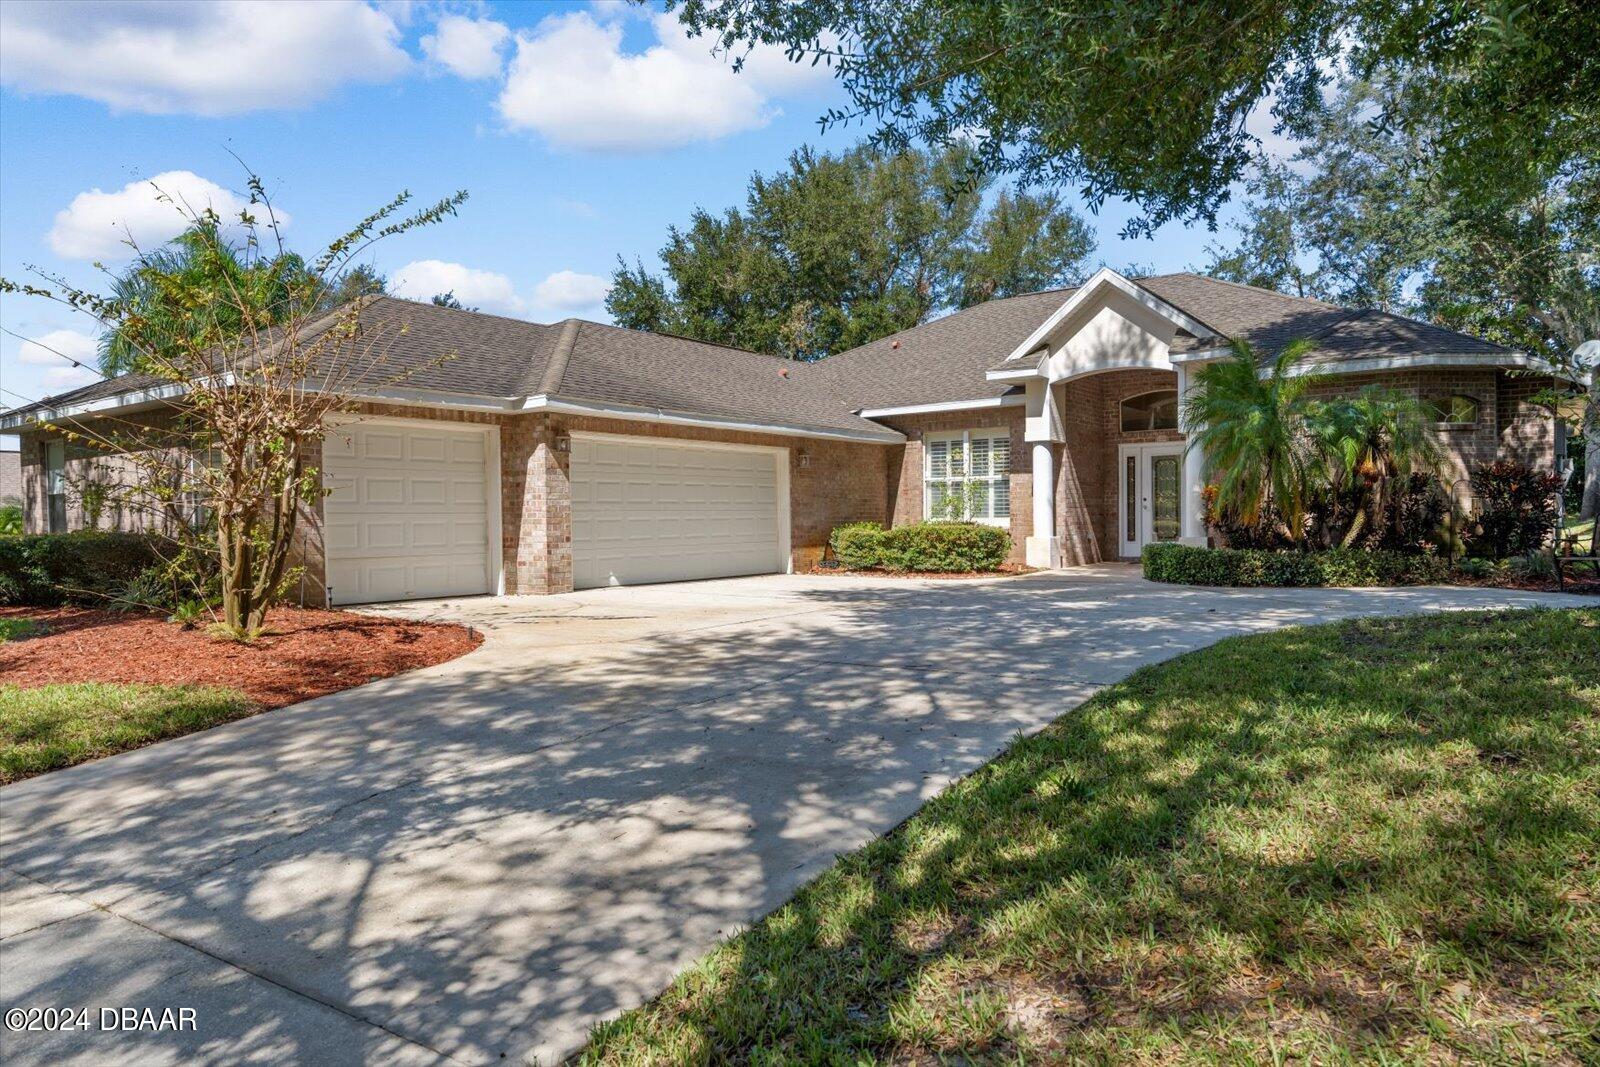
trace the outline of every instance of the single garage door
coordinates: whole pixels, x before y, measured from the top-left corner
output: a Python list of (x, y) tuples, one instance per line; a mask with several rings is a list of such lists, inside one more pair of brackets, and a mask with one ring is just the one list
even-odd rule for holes
[(780, 505), (786, 508), (786, 451), (770, 448), (709, 446), (638, 438), (573, 434), (570, 465), (574, 586), (584, 588), (770, 573), (786, 570), (786, 548)]
[(481, 429), (371, 421), (331, 429), (324, 442), (325, 484), (332, 489), (324, 502), (324, 527), (330, 602), (336, 605), (483, 593), (491, 591), (488, 507), (488, 434)]

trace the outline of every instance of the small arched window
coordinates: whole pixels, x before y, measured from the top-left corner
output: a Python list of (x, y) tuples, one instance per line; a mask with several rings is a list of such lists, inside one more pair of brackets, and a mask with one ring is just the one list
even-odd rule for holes
[(1479, 401), (1471, 396), (1459, 394), (1433, 398), (1428, 401), (1428, 406), (1433, 415), (1435, 422), (1442, 425), (1459, 426), (1474, 425), (1478, 420), (1480, 408)]
[(1176, 429), (1178, 425), (1178, 395), (1175, 389), (1150, 391), (1122, 400), (1120, 407), (1120, 425), (1123, 432)]

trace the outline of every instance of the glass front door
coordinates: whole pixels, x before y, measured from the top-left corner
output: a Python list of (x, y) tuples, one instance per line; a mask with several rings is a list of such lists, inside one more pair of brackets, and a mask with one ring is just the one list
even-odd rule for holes
[(1181, 530), (1181, 456), (1162, 454), (1149, 456), (1150, 474), (1151, 539), (1160, 542), (1177, 540)]
[(1183, 445), (1174, 443), (1144, 445), (1123, 445), (1119, 452), (1120, 513), (1119, 524), (1120, 554), (1124, 557), (1137, 557), (1147, 543), (1179, 540), (1182, 531), (1183, 485), (1182, 481)]

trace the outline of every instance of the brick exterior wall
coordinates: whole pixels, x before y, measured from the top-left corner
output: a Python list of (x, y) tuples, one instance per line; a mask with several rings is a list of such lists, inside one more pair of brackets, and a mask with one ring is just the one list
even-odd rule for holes
[[(539, 413), (496, 414), (394, 405), (364, 405), (361, 414), (497, 425), (500, 439), (502, 547), (505, 588), (508, 593), (554, 593), (572, 589), (570, 458), (566, 439), (572, 430), (784, 448), (789, 462), (792, 564), (806, 569), (822, 556), (830, 530), (839, 523), (863, 518), (900, 525), (923, 519), (923, 440), (930, 432), (1003, 427), (1011, 433), (1011, 559), (1020, 561), (1032, 529), (1032, 450), (1025, 437), (1022, 406), (882, 419), (908, 438), (904, 445), (881, 445)], [(1067, 441), (1055, 447), (1057, 531), (1066, 565), (1086, 564), (1117, 558), (1118, 484), (1116, 467), (1119, 444), (1183, 439), (1176, 431), (1121, 433), (1119, 405), (1127, 397), (1177, 384), (1171, 371), (1121, 371), (1083, 377), (1059, 386)], [(1480, 399), (1479, 423), (1441, 431), (1450, 455), (1450, 473), (1464, 486), (1466, 465), (1500, 456), (1546, 467), (1553, 462), (1553, 418), (1531, 400), (1549, 381), (1500, 371), (1462, 368), (1339, 377), (1323, 392), (1349, 392), (1376, 381), (1422, 397), (1460, 393)], [(295, 558), (302, 571), (298, 598), (306, 604), (321, 604), (325, 570), (321, 501), (302, 514)], [(20, 466), (26, 530), (43, 533), (45, 522), (43, 434), (21, 434)], [(320, 454), (307, 461), (320, 467)]]
[(1447, 459), (1440, 476), (1462, 505), (1470, 501), (1469, 471), (1473, 465), (1502, 457), (1543, 469), (1554, 468), (1555, 426), (1551, 413), (1533, 402), (1534, 395), (1552, 386), (1550, 377), (1516, 374), (1492, 368), (1438, 368), (1332, 377), (1312, 392), (1321, 396), (1348, 395), (1374, 383), (1422, 400), (1459, 395), (1471, 396), (1479, 402), (1478, 420), (1470, 426), (1441, 426), (1437, 431)]
[(23, 495), (22, 467), (20, 451), (0, 451), (0, 505), (20, 505)]
[(1022, 561), (1026, 538), (1032, 534), (1032, 465), (1031, 448), (1024, 440), (1024, 411), (1021, 405), (1001, 408), (902, 416), (877, 420), (906, 435), (906, 444), (889, 450), (890, 486), (887, 521), (893, 525), (903, 525), (920, 521), (924, 518), (925, 439), (927, 435), (950, 431), (1008, 429), (1010, 434), (1011, 472), (1008, 480), (1010, 495), (1010, 520), (1008, 528), (1012, 539), (1011, 561)]

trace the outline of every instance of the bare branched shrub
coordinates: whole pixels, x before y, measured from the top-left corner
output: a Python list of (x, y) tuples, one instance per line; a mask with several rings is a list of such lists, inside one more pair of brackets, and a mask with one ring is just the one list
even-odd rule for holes
[(388, 355), (402, 328), (376, 326), (362, 319), (368, 296), (339, 303), (347, 274), (371, 273), (359, 260), (374, 243), (452, 216), (466, 197), (464, 191), (408, 214), (409, 193), (402, 193), (340, 236), (310, 263), (285, 250), (278, 219), (260, 179), (249, 174), (250, 204), (229, 227), (243, 238), (227, 239), (222, 218), (157, 191), (186, 220), (184, 269), (178, 269), (170, 251), (134, 249), (133, 271), (122, 275), (116, 296), (101, 296), (35, 270), (43, 285), (0, 280), (0, 291), (55, 301), (94, 318), (128, 373), (121, 384), (158, 404), (143, 414), (63, 417), (44, 410), (36, 419), (37, 428), (62, 435), (79, 449), (102, 455), (127, 476), (110, 483), (116, 506), (134, 524), (169, 536), (177, 559), (188, 559), (197, 594), (216, 598), (219, 634), (247, 641), (257, 635), (295, 577), (290, 562), (300, 515), (327, 491), (314, 461), (332, 418), (352, 411), (353, 399), (405, 379), (422, 367), (395, 368)]

